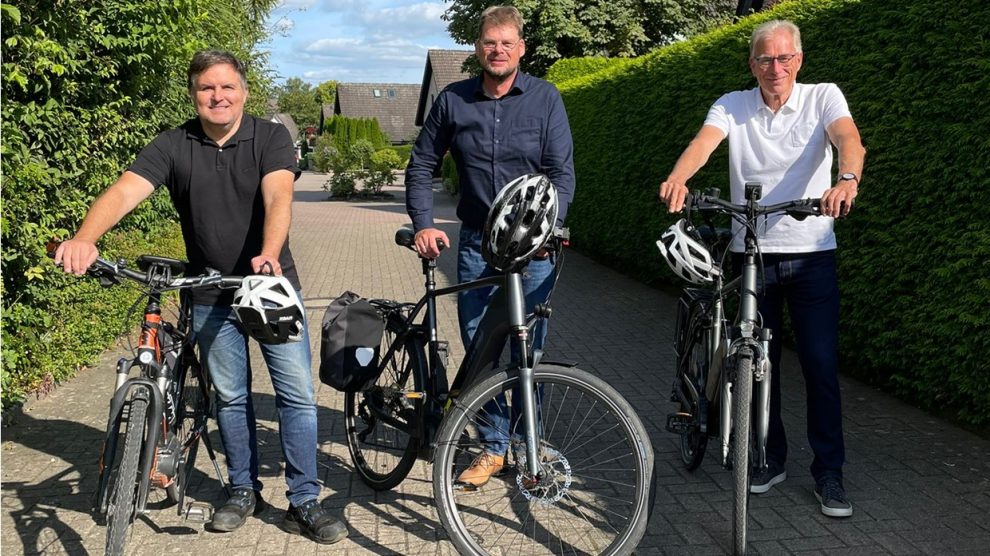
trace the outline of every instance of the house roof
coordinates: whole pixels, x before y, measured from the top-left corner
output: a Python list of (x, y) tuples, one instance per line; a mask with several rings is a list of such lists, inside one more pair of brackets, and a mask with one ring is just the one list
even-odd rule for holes
[(449, 50), (436, 49), (428, 51), (426, 65), (416, 112), (415, 122), (418, 127), (422, 125), (426, 115), (427, 106), (426, 105), (431, 83), (436, 85), (435, 90), (440, 91), (453, 82), (469, 78), (469, 74), (461, 70), (464, 62), (470, 55), (474, 54), (474, 50)]
[(380, 127), (393, 143), (410, 141), (417, 131), (415, 119), (420, 86), (412, 84), (374, 83), (338, 83), (333, 113), (352, 118), (377, 118)]
[(288, 129), (291, 138), (294, 143), (299, 139), (299, 128), (289, 113), (276, 113), (269, 116), (267, 119), (274, 122), (283, 124)]

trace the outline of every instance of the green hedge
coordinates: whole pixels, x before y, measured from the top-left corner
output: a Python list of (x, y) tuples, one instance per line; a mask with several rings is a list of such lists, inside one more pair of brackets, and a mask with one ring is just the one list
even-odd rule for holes
[(441, 167), (441, 180), (444, 187), (450, 194), (455, 195), (459, 194), (459, 177), (456, 165), (450, 153), (446, 153), (443, 159)]
[[(756, 86), (746, 64), (749, 35), (756, 24), (771, 18), (790, 18), (802, 28), (805, 57), (801, 82), (836, 82), (845, 94), (868, 151), (862, 187), (853, 216), (836, 224), (842, 296), (841, 358), (844, 371), (889, 389), (929, 409), (950, 413), (966, 424), (990, 424), (990, 252), (990, 131), (990, 31), (990, 7), (981, 0), (936, 3), (920, 0), (821, 0), (782, 3), (774, 9), (617, 66), (577, 61), (552, 74), (567, 78), (560, 83), (574, 136), (578, 185), (568, 221), (575, 245), (650, 282), (677, 282), (656, 253), (655, 238), (674, 220), (656, 200), (658, 185), (700, 126), (710, 105), (724, 92)], [(727, 188), (727, 157), (724, 143), (690, 185), (691, 189)], [(585, 63), (586, 73), (573, 67)]]
[[(264, 17), (278, 0), (255, 0), (249, 4), (216, 0), (173, 0), (165, 3), (130, 0), (94, 0), (87, 2), (39, 1), (0, 5), (4, 44), (2, 70), (2, 268), (2, 403), (5, 408), (39, 388), (45, 388), (68, 377), (99, 354), (120, 327), (120, 310), (130, 303), (117, 292), (98, 290), (93, 281), (63, 276), (45, 256), (46, 241), (66, 238), (77, 228), (92, 200), (115, 180), (143, 146), (159, 132), (195, 115), (186, 90), (186, 70), (193, 52), (206, 48), (224, 48), (248, 62), (251, 91), (249, 110), (263, 109), (270, 85), (263, 56), (252, 47), (265, 35)], [(146, 252), (172, 256), (181, 255), (175, 213), (166, 193), (159, 192), (119, 224), (117, 233), (100, 244), (107, 256), (129, 258)]]
[(390, 146), (390, 141), (386, 134), (381, 131), (377, 118), (351, 118), (335, 114), (326, 124), (324, 134), (332, 136), (334, 144), (338, 149), (344, 150), (357, 141), (363, 139), (370, 141), (376, 150)]

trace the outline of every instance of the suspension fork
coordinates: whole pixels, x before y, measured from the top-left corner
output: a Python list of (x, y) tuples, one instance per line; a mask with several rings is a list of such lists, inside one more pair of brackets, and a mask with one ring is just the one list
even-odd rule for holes
[(535, 392), (533, 364), (529, 354), (530, 332), (526, 322), (525, 299), (521, 273), (513, 272), (506, 275), (506, 286), (510, 329), (518, 347), (519, 359), (519, 382), (522, 405), (522, 416), (526, 440), (527, 471), (531, 477), (538, 477), (541, 470), (538, 457), (537, 408)]

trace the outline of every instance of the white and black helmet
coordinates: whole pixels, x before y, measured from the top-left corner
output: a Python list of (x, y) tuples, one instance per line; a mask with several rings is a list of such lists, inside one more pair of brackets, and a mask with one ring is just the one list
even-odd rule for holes
[(526, 261), (546, 244), (551, 235), (557, 218), (559, 205), (556, 189), (547, 176), (540, 174), (530, 174), (514, 179), (498, 192), (492, 204), (486, 223), (482, 240), (482, 254), (488, 264), (501, 271), (509, 270)]
[(239, 321), (249, 335), (261, 342), (269, 344), (277, 344), (300, 341), (304, 334), (304, 308), (295, 290), (287, 278), (283, 276), (252, 275), (244, 277), (241, 287), (235, 292), (232, 307)]
[(685, 219), (681, 219), (666, 230), (656, 244), (670, 267), (677, 275), (695, 284), (710, 284), (714, 281), (714, 277), (721, 274), (721, 269), (713, 261), (709, 250), (697, 239), (698, 233)]

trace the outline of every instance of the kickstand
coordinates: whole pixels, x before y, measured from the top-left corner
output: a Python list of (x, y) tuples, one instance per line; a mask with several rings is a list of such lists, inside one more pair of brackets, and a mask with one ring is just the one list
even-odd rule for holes
[(214, 468), (218, 479), (228, 498), (232, 495), (232, 491), (224, 479), (209, 437), (205, 429), (201, 437)]

